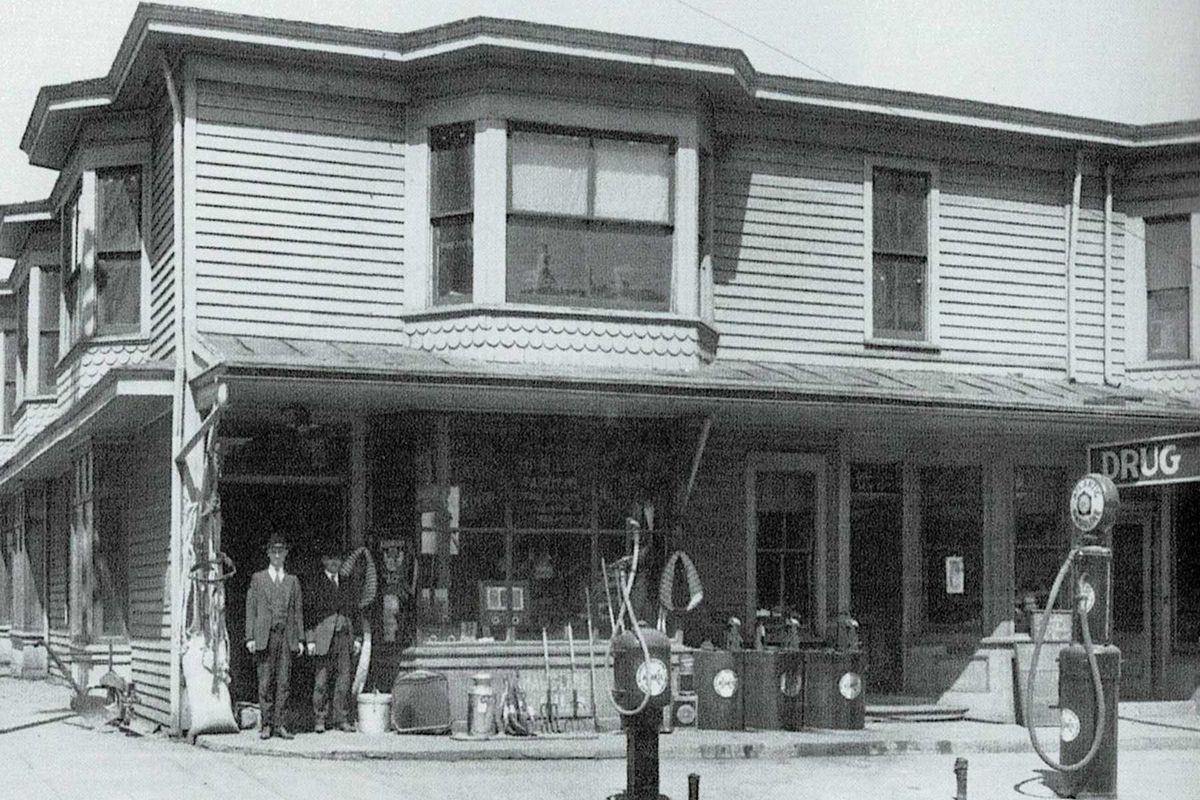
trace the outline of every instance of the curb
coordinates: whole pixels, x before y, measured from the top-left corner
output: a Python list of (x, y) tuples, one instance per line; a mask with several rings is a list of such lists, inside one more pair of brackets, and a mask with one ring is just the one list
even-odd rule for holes
[[(1028, 741), (982, 740), (956, 742), (948, 739), (898, 739), (882, 740), (829, 742), (794, 742), (783, 746), (750, 742), (702, 744), (680, 748), (662, 747), (662, 760), (748, 760), (765, 759), (780, 760), (814, 758), (921, 755), (1006, 754), (1034, 753)], [(558, 747), (551, 743), (543, 750), (540, 745), (485, 747), (407, 751), (383, 749), (294, 751), (222, 742), (222, 736), (197, 737), (196, 746), (218, 753), (283, 758), (344, 761), (369, 761), (374, 760), (443, 762), (508, 760), (533, 761), (623, 760), (626, 755), (623, 745), (583, 749), (576, 747)], [(1200, 750), (1200, 737), (1174, 737), (1122, 737), (1119, 748), (1128, 751), (1161, 750)]]

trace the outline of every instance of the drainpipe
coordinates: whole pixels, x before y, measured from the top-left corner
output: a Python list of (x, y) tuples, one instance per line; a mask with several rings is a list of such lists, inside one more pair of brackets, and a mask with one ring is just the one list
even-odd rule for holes
[[(184, 117), (174, 73), (164, 53), (158, 53), (173, 116), (173, 195), (174, 317), (173, 332), (175, 355), (174, 389), (172, 407), (172, 454), (177, 452), (184, 439), (184, 415), (186, 396), (188, 389), (186, 363), (189, 352), (184, 321), (184, 216), (183, 212), (184, 180), (183, 146), (184, 142)], [(182, 478), (172, 462), (171, 467), (171, 518), (169, 552), (168, 585), (170, 604), (169, 680), (170, 684), (170, 727), (175, 736), (181, 733), (182, 709), (181, 645), (184, 622), (183, 595), (184, 577), (181, 573), (183, 522), (183, 490)]]
[(1112, 275), (1113, 267), (1112, 244), (1113, 200), (1113, 167), (1111, 163), (1107, 163), (1104, 170), (1105, 182), (1105, 192), (1103, 246), (1104, 303), (1103, 378), (1105, 385), (1114, 386), (1118, 383), (1113, 375), (1112, 352), (1112, 328), (1113, 324), (1112, 313)]
[(1081, 194), (1083, 153), (1078, 149), (1075, 154), (1075, 167), (1072, 197), (1067, 212), (1066, 286), (1066, 294), (1067, 316), (1066, 320), (1067, 334), (1067, 378), (1073, 383), (1076, 379), (1076, 363), (1075, 322), (1076, 318), (1075, 285), (1074, 279), (1078, 222)]

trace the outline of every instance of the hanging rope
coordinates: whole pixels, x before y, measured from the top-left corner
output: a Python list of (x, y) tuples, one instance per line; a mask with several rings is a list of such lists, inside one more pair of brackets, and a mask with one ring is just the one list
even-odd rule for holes
[(353, 551), (343, 562), (339, 570), (340, 577), (348, 579), (361, 566), (363, 576), (359, 602), (359, 609), (368, 607), (375, 601), (378, 591), (378, 575), (375, 563), (369, 549), (363, 545)]

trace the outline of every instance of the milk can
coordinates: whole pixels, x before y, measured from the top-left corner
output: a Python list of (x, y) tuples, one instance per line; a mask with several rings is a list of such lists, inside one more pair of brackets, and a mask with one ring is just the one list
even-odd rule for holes
[(479, 673), (472, 676), (472, 685), (468, 691), (468, 735), (481, 738), (490, 737), (494, 732), (495, 721), (494, 708), (494, 690), (492, 684), (492, 676), (488, 673)]

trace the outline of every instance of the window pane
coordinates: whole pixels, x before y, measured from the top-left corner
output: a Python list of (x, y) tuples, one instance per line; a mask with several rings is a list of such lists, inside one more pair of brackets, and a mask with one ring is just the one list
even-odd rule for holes
[(97, 173), (98, 202), (97, 207), (97, 252), (135, 252), (141, 249), (140, 216), (141, 193), (139, 169), (123, 169)]
[(14, 381), (17, 373), (18, 351), (18, 338), (15, 330), (6, 330), (3, 334), (4, 360), (6, 381)]
[(882, 169), (875, 169), (873, 175), (873, 247), (876, 252), (901, 253), (913, 255), (926, 255), (927, 226), (926, 199), (928, 191), (928, 176), (924, 174)]
[(40, 330), (45, 331), (57, 331), (59, 326), (59, 303), (60, 283), (58, 271), (43, 269), (41, 275)]
[(529, 302), (622, 308), (665, 309), (669, 307), (671, 252), (670, 232), (664, 229), (647, 229), (556, 220), (512, 219), (508, 227), (507, 260), (507, 298), (509, 302)]
[(595, 217), (667, 223), (669, 219), (671, 161), (669, 148), (664, 144), (603, 139), (595, 139), (594, 144), (596, 164), (594, 212)]
[(511, 174), (511, 206), (513, 210), (577, 216), (586, 216), (588, 209), (588, 173), (590, 154), (587, 140), (581, 137), (514, 131), (510, 140)]
[(472, 223), (470, 219), (463, 221), (443, 222), (434, 226), (434, 241), (436, 296), (439, 301), (468, 302), (472, 299), (473, 281), (473, 258)]
[(96, 305), (97, 329), (100, 333), (135, 332), (140, 326), (140, 258), (107, 258), (97, 259), (95, 276), (97, 301)]
[(432, 129), (431, 135), (433, 186), (432, 211), (434, 215), (470, 212), (472, 208), (473, 164), (473, 131), (469, 125), (456, 125)]
[(2, 429), (3, 433), (11, 433), (13, 429), (13, 422), (16, 410), (16, 387), (15, 382), (6, 381), (4, 385), (4, 411)]
[(1179, 289), (1162, 289), (1148, 292), (1147, 301), (1147, 320), (1148, 324), (1147, 353), (1150, 359), (1185, 359), (1189, 357), (1189, 329), (1190, 325), (1189, 302), (1189, 288)]
[(61, 221), (61, 251), (60, 256), (63, 268), (69, 271), (78, 270), (79, 260), (76, 244), (78, 221), (78, 193), (74, 198), (64, 206)]
[(1145, 221), (1147, 284), (1148, 291), (1186, 287), (1190, 285), (1192, 246), (1190, 232), (1190, 219), (1186, 217)]
[(56, 391), (56, 368), (59, 352), (59, 335), (57, 331), (44, 332), (40, 335), (39, 352), (39, 382), (38, 393), (44, 395), (53, 395)]
[(920, 338), (924, 330), (925, 259), (917, 258), (875, 254), (874, 259), (873, 290), (874, 333), (878, 336), (888, 336), (902, 338)]
[[(982, 610), (982, 587), (981, 528), (983, 520), (982, 499), (982, 474), (978, 467), (935, 467), (921, 470), (921, 531), (927, 620), (935, 624), (960, 624), (980, 621)], [(947, 592), (946, 559), (962, 558), (963, 574), (962, 593)]]

